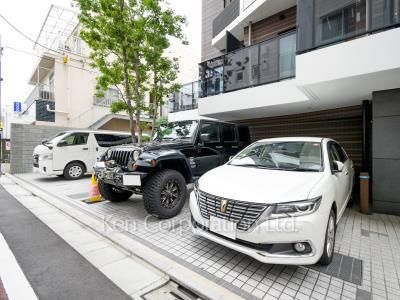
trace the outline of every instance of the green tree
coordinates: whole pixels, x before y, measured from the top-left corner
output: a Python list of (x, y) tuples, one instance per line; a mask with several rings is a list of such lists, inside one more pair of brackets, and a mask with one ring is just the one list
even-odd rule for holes
[(178, 58), (169, 58), (165, 55), (165, 51), (170, 47), (170, 38), (173, 37), (184, 44), (187, 44), (182, 31), (182, 28), (185, 23), (185, 19), (181, 16), (177, 15), (169, 8), (163, 10), (164, 2), (159, 0), (150, 0), (152, 9), (147, 18), (147, 28), (151, 38), (147, 39), (148, 43), (145, 54), (151, 76), (149, 84), (152, 102), (148, 109), (152, 122), (152, 131), (151, 136), (153, 136), (156, 128), (156, 121), (158, 118), (159, 109), (164, 103), (165, 98), (170, 94), (179, 90), (180, 85), (175, 82), (179, 71)]
[[(172, 10), (166, 7), (165, 1), (161, 0), (74, 0), (78, 5), (80, 12), (79, 19), (82, 25), (81, 36), (91, 49), (91, 56), (92, 65), (98, 69), (101, 74), (97, 79), (97, 95), (101, 96), (111, 85), (120, 90), (121, 99), (112, 104), (111, 112), (125, 111), (129, 114), (132, 142), (142, 144), (141, 112), (148, 110), (144, 102), (145, 93), (150, 91), (149, 84), (152, 70), (148, 61), (152, 57), (159, 57), (169, 45), (168, 38), (172, 36), (182, 38), (182, 31), (181, 27), (184, 22), (184, 18), (175, 14)], [(138, 139), (135, 138), (138, 131)]]

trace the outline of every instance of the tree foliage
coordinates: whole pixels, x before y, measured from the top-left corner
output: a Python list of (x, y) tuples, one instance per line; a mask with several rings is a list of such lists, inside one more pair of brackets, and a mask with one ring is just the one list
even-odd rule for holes
[[(165, 51), (170, 45), (170, 38), (173, 37), (183, 41), (182, 27), (185, 22), (184, 17), (175, 14), (173, 10), (169, 8), (164, 0), (75, 0), (80, 10), (79, 18), (82, 25), (80, 36), (91, 48), (90, 58), (93, 66), (97, 68), (101, 74), (97, 79), (96, 91), (100, 95), (111, 86), (115, 87), (120, 91), (121, 99), (112, 104), (111, 111), (115, 113), (121, 111), (126, 111), (130, 118), (130, 124), (133, 142), (136, 142), (136, 131), (138, 135), (137, 143), (141, 144), (142, 131), (141, 116), (143, 112), (148, 112), (153, 118), (152, 127), (154, 128), (158, 108), (163, 104), (163, 100), (168, 93), (177, 89), (175, 82), (179, 66), (176, 60), (166, 57)], [(145, 102), (145, 93), (151, 93), (153, 99), (153, 105), (149, 107)]]

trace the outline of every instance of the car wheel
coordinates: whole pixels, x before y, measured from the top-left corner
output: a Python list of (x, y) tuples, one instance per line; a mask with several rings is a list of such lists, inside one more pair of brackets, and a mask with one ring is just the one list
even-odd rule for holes
[(132, 196), (133, 192), (122, 190), (115, 187), (114, 185), (108, 184), (104, 182), (99, 180), (98, 183), (99, 191), (101, 195), (103, 198), (112, 202), (121, 202), (127, 200)]
[(64, 170), (63, 176), (68, 180), (75, 180), (79, 179), (83, 177), (85, 173), (85, 167), (82, 163), (78, 162), (74, 162), (67, 165)]
[(185, 179), (180, 172), (173, 170), (162, 170), (151, 176), (144, 186), (143, 192), (143, 196), (145, 208), (148, 213), (160, 219), (166, 219), (174, 217), (179, 214), (186, 200), (187, 194), (187, 188)]
[(324, 246), (323, 253), (319, 261), (320, 266), (321, 265), (329, 265), (332, 261), (334, 253), (334, 249), (336, 232), (336, 218), (335, 214), (333, 210), (331, 210), (328, 221), (325, 237), (325, 241)]

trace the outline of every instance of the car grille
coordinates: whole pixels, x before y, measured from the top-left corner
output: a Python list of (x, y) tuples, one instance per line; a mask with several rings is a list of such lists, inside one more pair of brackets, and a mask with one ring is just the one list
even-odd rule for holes
[(33, 155), (33, 166), (35, 167), (39, 167), (39, 161), (38, 163), (39, 159), (39, 155), (35, 154), (37, 155)]
[(199, 193), (198, 202), (201, 214), (204, 218), (208, 219), (212, 216), (228, 220), (228, 221), (235, 222), (238, 230), (247, 231), (261, 215), (266, 209), (269, 205), (264, 204), (239, 201), (226, 199), (228, 202), (226, 208), (226, 212), (221, 212), (221, 200), (225, 199), (221, 197), (216, 196), (200, 191)]
[(114, 160), (115, 161), (117, 165), (119, 165), (123, 167), (126, 167), (128, 164), (130, 156), (131, 156), (132, 150), (113, 150), (109, 158), (110, 160)]

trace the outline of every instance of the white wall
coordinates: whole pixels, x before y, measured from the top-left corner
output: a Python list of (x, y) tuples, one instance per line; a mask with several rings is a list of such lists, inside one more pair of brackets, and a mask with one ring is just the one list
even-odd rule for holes
[(306, 85), (352, 77), (400, 68), (400, 28), (397, 28), (378, 33), (330, 46), (303, 54), (296, 57), (296, 77), (299, 85)]
[(199, 99), (199, 114), (202, 116), (207, 116), (216, 117), (216, 114), (232, 112), (232, 117), (243, 110), (250, 110), (254, 112), (253, 116), (258, 114), (256, 113), (262, 113), (262, 110), (270, 106), (295, 103), (309, 100), (296, 86), (296, 81), (293, 79), (259, 86), (240, 90), (232, 92)]
[(168, 114), (168, 121), (171, 122), (184, 120), (188, 120), (195, 119), (199, 118), (199, 114), (197, 109), (193, 109), (193, 110), (182, 111)]

